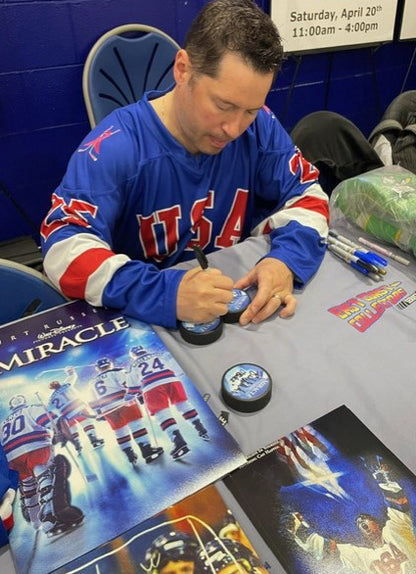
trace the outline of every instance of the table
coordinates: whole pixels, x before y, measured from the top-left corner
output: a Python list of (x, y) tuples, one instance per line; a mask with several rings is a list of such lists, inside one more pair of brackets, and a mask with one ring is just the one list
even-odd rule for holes
[[(400, 288), (410, 295), (416, 291), (416, 264), (414, 258), (409, 268), (391, 260), (383, 282), (375, 282), (327, 252), (320, 269), (302, 292), (297, 294), (298, 307), (295, 315), (287, 320), (275, 316), (261, 324), (242, 327), (238, 324), (226, 324), (221, 338), (208, 346), (195, 346), (183, 341), (178, 331), (154, 327), (168, 348), (202, 393), (210, 394), (209, 405), (219, 415), (226, 410), (229, 418), (228, 428), (247, 456), (288, 433), (343, 404), (347, 405), (412, 471), (416, 473), (416, 443), (408, 440), (416, 428), (414, 403), (409, 398), (413, 395), (416, 315), (416, 302), (400, 310), (389, 301)], [(274, 387), (271, 401), (261, 412), (249, 414), (233, 413), (220, 399), (220, 386), (222, 375), (227, 368), (239, 362), (254, 362), (264, 367), (272, 376)], [(209, 255), (210, 265), (217, 266), (236, 280), (268, 250), (267, 238), (249, 238), (243, 244)], [(358, 310), (373, 312), (373, 323), (361, 332), (350, 323), (357, 314), (357, 299), (362, 306)], [(363, 301), (363, 294), (373, 301)]]
[[(238, 324), (226, 324), (220, 339), (208, 346), (195, 346), (185, 342), (177, 331), (155, 326), (156, 331), (184, 370), (191, 378), (217, 415), (228, 420), (227, 428), (236, 439), (247, 456), (283, 436), (344, 404), (405, 464), (416, 474), (415, 411), (413, 401), (416, 301), (402, 309), (391, 303), (416, 292), (416, 264), (414, 258), (409, 268), (390, 260), (387, 276), (380, 282), (375, 282), (351, 268), (328, 252), (318, 272), (301, 292), (297, 293), (298, 307), (294, 317), (284, 320), (274, 316), (261, 324), (242, 327)], [(259, 413), (243, 414), (232, 411), (220, 399), (221, 376), (228, 367), (240, 362), (254, 362), (264, 367), (273, 378), (273, 394), (270, 403)], [(252, 267), (268, 251), (268, 239), (261, 237), (248, 239), (243, 243), (208, 256), (210, 265), (218, 267), (236, 280)], [(239, 508), (235, 514), (263, 558), (268, 560), (274, 574), (284, 572), (245, 518), (244, 513)], [(0, 553), (0, 572), (13, 573), (8, 550)], [(232, 496), (219, 484), (223, 496), (231, 502)], [(195, 266), (194, 261), (180, 265), (186, 269)]]
[[(285, 320), (275, 316), (259, 325), (242, 326), (226, 324), (220, 339), (208, 346), (195, 346), (185, 342), (177, 331), (155, 327), (165, 344), (202, 393), (206, 395), (213, 410), (219, 417), (228, 419), (228, 429), (236, 439), (247, 456), (339, 406), (344, 404), (405, 464), (416, 474), (416, 445), (413, 439), (416, 430), (415, 409), (413, 398), (416, 313), (416, 301), (402, 309), (391, 303), (416, 292), (416, 262), (410, 254), (411, 265), (407, 267), (390, 259), (387, 273), (382, 282), (375, 282), (327, 252), (320, 269), (303, 291), (297, 294), (298, 306), (295, 316)], [(234, 412), (222, 402), (220, 395), (221, 378), (226, 369), (239, 362), (253, 362), (265, 368), (273, 379), (273, 394), (270, 403), (259, 413), (245, 414)], [(242, 244), (208, 255), (209, 262), (237, 280), (268, 251), (268, 240), (262, 237), (248, 239)], [(238, 505), (236, 515), (262, 557), (271, 564), (271, 572), (278, 574), (285, 572), (253, 529)], [(226, 489), (221, 489), (223, 495), (235, 509), (235, 501)], [(366, 312), (372, 319), (357, 321), (357, 315)], [(179, 267), (190, 268), (195, 263), (186, 263)]]

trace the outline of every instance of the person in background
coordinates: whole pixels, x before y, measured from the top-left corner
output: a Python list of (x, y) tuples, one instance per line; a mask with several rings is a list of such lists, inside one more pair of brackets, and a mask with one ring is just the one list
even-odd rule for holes
[[(328, 231), (328, 198), (318, 183), (319, 171), (303, 157), (265, 101), (282, 63), (283, 49), (279, 33), (270, 17), (253, 0), (213, 0), (205, 5), (190, 27), (183, 49), (178, 50), (173, 68), (174, 84), (166, 92), (147, 92), (140, 101), (112, 112), (87, 136), (72, 156), (62, 181), (52, 196), (52, 205), (42, 224), (41, 237), (45, 272), (67, 297), (85, 299), (94, 306), (108, 306), (147, 322), (175, 329), (177, 321), (208, 322), (226, 313), (235, 288), (257, 287), (256, 295), (240, 318), (241, 325), (261, 322), (278, 311), (282, 318), (295, 313), (296, 302), (292, 289), (305, 285), (318, 269), (325, 252), (324, 239)], [(206, 253), (231, 246), (253, 235), (269, 234), (270, 250), (246, 275), (235, 282), (217, 269), (201, 270), (199, 266), (188, 271), (171, 267), (180, 262), (194, 258), (192, 246), (197, 245)]]

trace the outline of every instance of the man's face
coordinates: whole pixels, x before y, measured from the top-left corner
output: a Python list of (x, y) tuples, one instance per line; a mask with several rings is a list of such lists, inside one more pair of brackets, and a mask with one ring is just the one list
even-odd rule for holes
[(169, 561), (167, 565), (160, 570), (160, 574), (194, 574), (194, 565), (193, 561)]
[(258, 112), (262, 107), (273, 82), (273, 73), (261, 74), (255, 71), (236, 54), (228, 53), (222, 58), (216, 78), (203, 75), (195, 75), (187, 53), (183, 50), (178, 54), (175, 69), (176, 88), (174, 110), (174, 135), (190, 153), (218, 154), (232, 141), (240, 136), (254, 120)]
[(372, 542), (380, 541), (381, 536), (381, 530), (379, 524), (374, 520), (369, 517), (361, 517), (361, 516), (357, 518), (357, 525), (360, 531), (366, 539)]

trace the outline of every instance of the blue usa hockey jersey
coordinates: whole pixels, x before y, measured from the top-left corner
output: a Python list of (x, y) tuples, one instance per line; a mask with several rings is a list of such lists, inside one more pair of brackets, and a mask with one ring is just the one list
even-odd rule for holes
[(272, 112), (266, 108), (262, 109), (246, 132), (217, 155), (191, 154), (171, 136), (148, 101), (161, 93), (148, 93), (139, 102), (112, 112), (87, 136), (70, 160), (66, 174), (52, 197), (52, 205), (42, 225), (41, 232), (45, 271), (51, 280), (70, 298), (84, 298), (93, 305), (114, 307), (142, 320), (172, 327), (176, 326), (176, 293), (184, 271), (170, 268), (176, 263), (193, 257), (192, 245), (196, 242), (206, 253), (231, 246), (252, 234), (271, 233), (271, 255), (286, 263), (300, 283), (305, 283), (316, 271), (325, 252), (320, 238), (327, 234), (328, 199), (317, 182), (318, 171), (304, 159)]

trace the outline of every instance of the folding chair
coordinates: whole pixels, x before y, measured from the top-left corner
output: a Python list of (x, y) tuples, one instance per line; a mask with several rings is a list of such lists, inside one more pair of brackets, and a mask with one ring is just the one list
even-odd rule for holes
[(175, 56), (180, 47), (172, 38), (160, 30), (149, 26), (134, 23), (117, 27), (109, 31), (99, 38), (90, 51), (84, 66), (83, 75), (83, 94), (91, 127), (95, 127), (98, 122), (115, 109), (138, 101), (146, 90), (162, 90), (168, 88), (173, 82), (173, 67)]
[(39, 272), (25, 265), (4, 259), (0, 259), (0, 324), (4, 324), (33, 314), (67, 302), (68, 300), (50, 281)]

